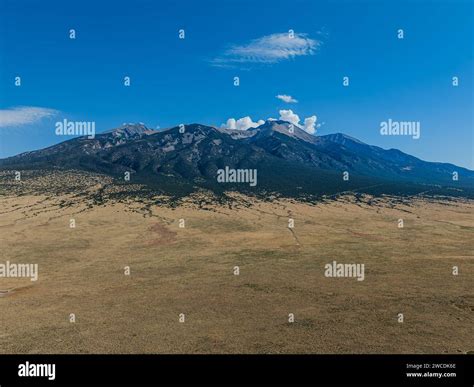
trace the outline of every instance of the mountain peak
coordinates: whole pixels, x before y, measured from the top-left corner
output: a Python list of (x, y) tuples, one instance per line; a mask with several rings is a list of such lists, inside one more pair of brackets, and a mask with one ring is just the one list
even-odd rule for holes
[(291, 123), (287, 121), (281, 120), (266, 120), (265, 123), (253, 129), (249, 129), (252, 131), (261, 133), (266, 134), (271, 134), (271, 132), (276, 132), (284, 134), (290, 137), (295, 138), (314, 144), (318, 142), (318, 138), (315, 136), (308, 133), (297, 125)]
[(128, 139), (142, 137), (143, 135), (147, 135), (152, 134), (157, 132), (156, 130), (152, 130), (142, 123), (124, 123), (119, 127), (102, 133), (107, 134), (111, 133), (115, 138), (119, 138)]

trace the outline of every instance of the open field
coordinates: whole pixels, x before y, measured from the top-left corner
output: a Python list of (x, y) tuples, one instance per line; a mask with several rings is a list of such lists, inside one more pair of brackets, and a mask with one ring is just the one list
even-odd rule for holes
[[(135, 200), (112, 201), (92, 207), (79, 197), (64, 207), (71, 195), (26, 194), (19, 196), (6, 193), (0, 197), (0, 262), (35, 263), (39, 264), (39, 279), (0, 278), (0, 353), (466, 353), (474, 350), (474, 274), (473, 201), (459, 199), (455, 201), (415, 198), (403, 202), (390, 198), (342, 196), (333, 201), (316, 204), (281, 199), (273, 202), (260, 202), (239, 196), (233, 205), (209, 205), (200, 208), (191, 202), (172, 207), (139, 202)], [(324, 277), (324, 265), (332, 262), (365, 264), (365, 279)], [(289, 217), (296, 221), (293, 229), (288, 228)], [(459, 266), (459, 276), (452, 275), (453, 266)], [(289, 313), (294, 313), (295, 323), (288, 323)], [(398, 313), (404, 313), (404, 323), (398, 323)], [(178, 322), (180, 313), (185, 313), (185, 323)], [(76, 323), (69, 322), (70, 313), (75, 313)], [(400, 217), (404, 220), (404, 228), (397, 228)], [(185, 228), (179, 228), (179, 219), (185, 219)], [(123, 273), (127, 265), (131, 270), (129, 277)], [(76, 228), (70, 228), (71, 217), (76, 221)], [(240, 274), (234, 275), (234, 267), (239, 266)]]

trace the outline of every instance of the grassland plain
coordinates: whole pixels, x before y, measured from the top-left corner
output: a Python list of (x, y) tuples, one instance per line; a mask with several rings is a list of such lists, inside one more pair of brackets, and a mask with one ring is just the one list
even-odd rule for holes
[[(281, 198), (266, 202), (234, 193), (232, 202), (218, 204), (212, 200), (183, 200), (177, 205), (170, 206), (163, 197), (143, 199), (140, 195), (115, 200), (105, 192), (115, 192), (107, 181), (81, 176), (81, 192), (70, 188), (76, 176), (66, 184), (56, 184), (55, 193), (51, 192), (52, 183), (32, 180), (21, 188), (4, 187), (0, 200), (0, 225), (1, 253), (0, 262), (39, 263), (39, 280), (0, 277), (0, 353), (466, 353), (474, 350), (474, 296), (472, 290), (474, 274), (473, 201), (465, 199), (376, 197), (349, 194), (313, 203)], [(324, 277), (324, 265), (333, 262), (365, 264), (365, 280)], [(294, 313), (295, 323), (288, 323), (289, 313)], [(404, 323), (398, 323), (398, 313), (404, 313)], [(185, 313), (185, 323), (178, 322), (180, 313)], [(69, 322), (70, 313), (75, 313), (76, 323)], [(290, 218), (295, 222), (293, 230), (287, 226)], [(404, 228), (398, 228), (398, 219), (404, 219)], [(459, 266), (459, 275), (453, 275), (453, 266)], [(130, 276), (123, 274), (126, 266), (130, 266)], [(76, 227), (70, 228), (70, 218), (75, 219)], [(180, 219), (184, 219), (185, 228), (180, 228)], [(236, 265), (241, 272), (234, 276)]]

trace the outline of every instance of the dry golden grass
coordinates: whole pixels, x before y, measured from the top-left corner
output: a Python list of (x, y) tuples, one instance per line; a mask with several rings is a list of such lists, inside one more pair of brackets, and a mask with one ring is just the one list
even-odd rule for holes
[[(0, 237), (2, 248), (0, 262), (39, 263), (39, 281), (0, 278), (0, 348), (0, 353), (463, 353), (474, 350), (473, 241), (473, 201), (430, 201), (414, 198), (409, 204), (394, 204), (389, 198), (358, 202), (349, 196), (324, 204), (304, 204), (289, 200), (266, 203), (254, 201), (252, 205), (212, 206), (207, 211), (186, 203), (174, 209), (153, 205), (145, 209), (142, 203), (131, 201), (90, 208), (79, 200), (69, 207), (60, 207), (61, 196), (24, 195), (0, 197)], [(341, 263), (365, 263), (365, 280), (324, 277), (324, 265), (334, 260)], [(296, 219), (293, 233), (288, 227), (288, 218)], [(295, 323), (288, 323), (288, 313), (295, 313)], [(404, 323), (397, 323), (397, 313), (404, 313)], [(397, 228), (398, 218), (404, 218), (404, 229)], [(131, 276), (124, 275), (124, 266), (131, 266)], [(76, 220), (76, 229), (69, 228), (70, 217)], [(459, 276), (452, 275), (453, 265), (459, 266)], [(76, 314), (76, 323), (69, 323), (70, 312)], [(186, 322), (178, 322), (179, 313), (185, 313)], [(240, 276), (233, 275), (234, 266), (240, 266)], [(185, 228), (179, 228), (179, 219), (185, 219)]]

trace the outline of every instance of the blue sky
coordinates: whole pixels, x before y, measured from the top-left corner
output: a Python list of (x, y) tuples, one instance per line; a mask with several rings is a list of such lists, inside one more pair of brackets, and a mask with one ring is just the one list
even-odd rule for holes
[[(449, 162), (473, 169), (473, 3), (469, 1), (296, 1), (221, 0), (169, 1), (64, 1), (0, 0), (0, 158), (54, 144), (66, 140), (54, 133), (54, 122), (64, 119), (96, 122), (97, 132), (120, 126), (124, 122), (142, 122), (152, 128), (164, 128), (184, 123), (200, 123), (219, 126), (231, 118), (251, 117), (253, 121), (280, 116), (279, 110), (292, 110), (302, 120), (317, 115), (317, 135), (342, 132), (368, 143), (387, 148), (395, 148), (429, 161)], [(401, 121), (420, 121), (421, 137), (417, 141), (409, 136), (380, 136), (380, 122), (390, 119)], [(297, 40), (280, 44), (279, 38), (292, 29)], [(277, 99), (277, 95), (291, 95), (298, 103), (290, 103)], [(131, 87), (124, 87), (124, 76), (131, 76)], [(342, 86), (343, 76), (350, 76), (349, 87)], [(76, 29), (76, 39), (69, 39), (69, 29)], [(21, 76), (21, 87), (14, 86), (15, 76)], [(452, 76), (459, 76), (459, 86), (453, 87)], [(185, 39), (178, 39), (179, 29), (185, 29)], [(404, 29), (404, 39), (397, 39), (398, 29)], [(234, 76), (240, 77), (240, 86), (234, 87)]]

